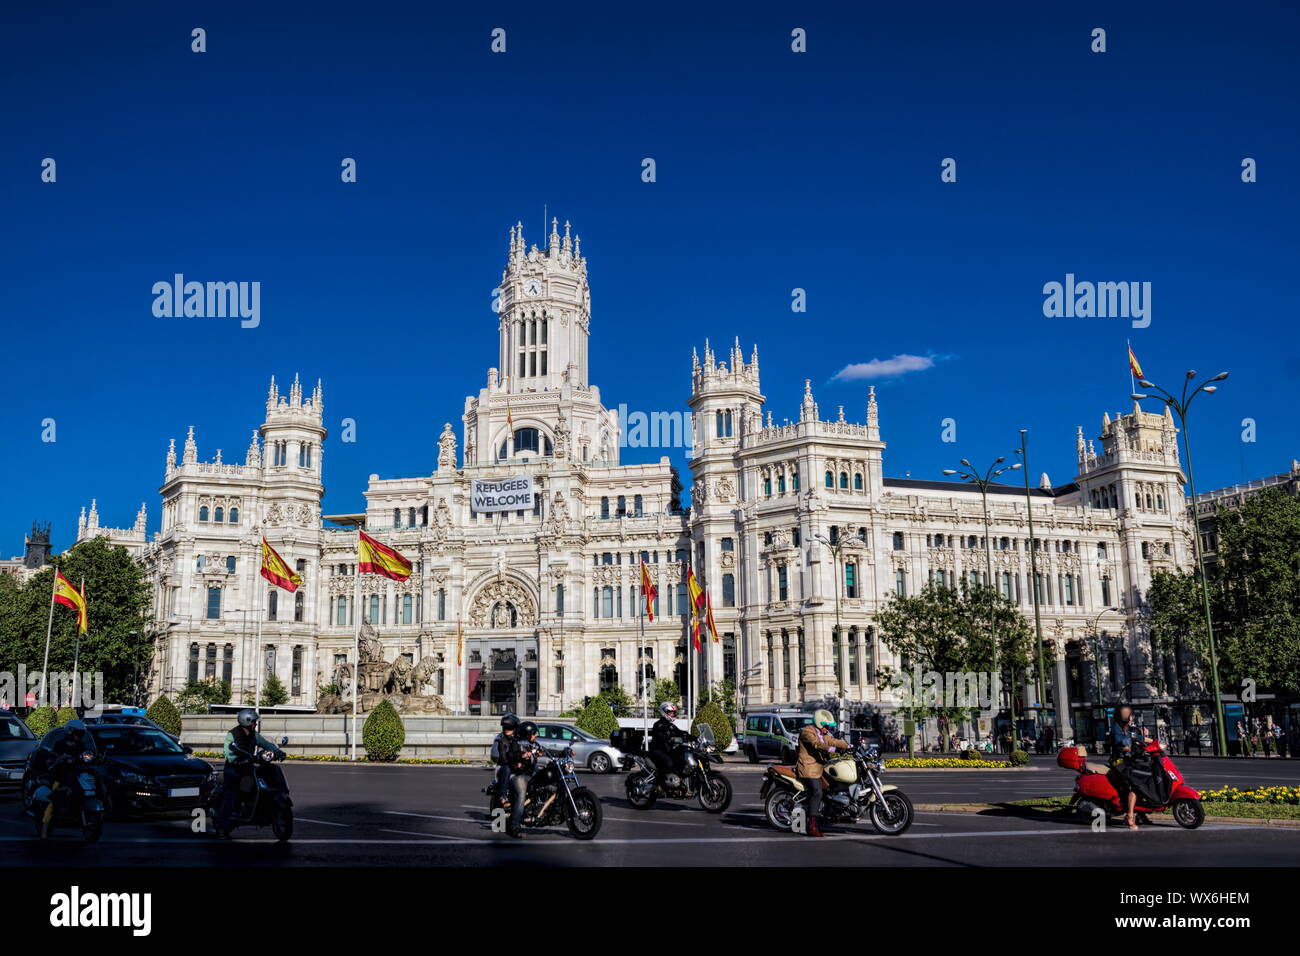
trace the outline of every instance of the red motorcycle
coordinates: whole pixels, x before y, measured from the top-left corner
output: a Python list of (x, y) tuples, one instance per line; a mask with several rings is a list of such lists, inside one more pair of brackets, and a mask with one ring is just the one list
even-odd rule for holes
[[(1109, 816), (1124, 815), (1125, 809), (1119, 794), (1109, 777), (1110, 767), (1104, 764), (1087, 762), (1087, 750), (1082, 746), (1061, 748), (1057, 756), (1058, 766), (1076, 771), (1075, 791), (1071, 804), (1083, 822), (1091, 823), (1098, 807)], [(1195, 829), (1204, 822), (1205, 813), (1199, 792), (1186, 785), (1183, 775), (1156, 741), (1146, 744), (1145, 751), (1154, 763), (1155, 772), (1163, 771), (1171, 783), (1166, 800), (1161, 804), (1139, 790), (1135, 812), (1141, 814), (1171, 811), (1176, 824), (1187, 829)], [(1148, 800), (1157, 804), (1148, 806)]]

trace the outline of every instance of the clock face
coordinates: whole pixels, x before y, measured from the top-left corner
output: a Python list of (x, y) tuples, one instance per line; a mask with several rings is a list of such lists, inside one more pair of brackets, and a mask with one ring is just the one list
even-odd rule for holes
[(525, 295), (532, 296), (537, 296), (541, 294), (542, 288), (542, 281), (538, 278), (531, 278), (525, 281), (523, 288)]

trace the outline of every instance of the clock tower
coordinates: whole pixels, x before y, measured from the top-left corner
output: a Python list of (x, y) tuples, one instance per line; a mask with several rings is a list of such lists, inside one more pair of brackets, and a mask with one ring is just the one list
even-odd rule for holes
[(567, 221), (560, 235), (558, 220), (553, 219), (546, 249), (526, 246), (521, 222), (510, 230), (507, 261), (495, 302), (498, 318), (498, 365), (488, 370), (488, 386), (466, 400), (464, 465), (508, 464), (520, 458), (567, 458), (581, 462), (618, 465), (619, 425), (616, 415), (602, 407), (599, 390), (588, 381), (588, 349), (591, 304), (586, 260), (581, 254), (581, 237), (571, 236)]

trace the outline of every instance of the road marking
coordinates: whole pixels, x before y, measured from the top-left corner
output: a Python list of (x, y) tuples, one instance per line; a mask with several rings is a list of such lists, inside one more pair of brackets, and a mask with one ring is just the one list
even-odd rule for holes
[(484, 821), (469, 819), (462, 817), (443, 815), (423, 814), (419, 813), (398, 811), (383, 811), (383, 813), (391, 815), (397, 815), (439, 820), (450, 821), (481, 826)]
[(353, 825), (328, 821), (318, 820), (299, 816), (295, 816), (295, 820), (299, 822), (311, 823), (344, 828), (349, 828)]
[(458, 843), (476, 843), (481, 844), (486, 843), (497, 842), (498, 841), (478, 840), (472, 840), (437, 834), (433, 834), (422, 832), (387, 829), (381, 828), (379, 832), (418, 836), (427, 839), (431, 838)]
[(662, 820), (645, 817), (621, 818), (608, 816), (601, 818), (606, 821), (666, 825), (702, 827), (707, 825), (703, 823), (682, 821), (672, 821)]

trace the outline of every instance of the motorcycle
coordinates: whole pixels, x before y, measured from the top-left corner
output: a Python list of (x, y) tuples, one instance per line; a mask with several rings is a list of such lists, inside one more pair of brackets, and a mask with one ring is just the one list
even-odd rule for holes
[(712, 762), (724, 762), (712, 730), (707, 724), (701, 724), (697, 737), (679, 745), (682, 749), (683, 773), (662, 774), (644, 751), (624, 755), (624, 767), (630, 771), (625, 781), (626, 797), (636, 810), (650, 810), (660, 797), (683, 799), (698, 798), (701, 807), (709, 813), (718, 814), (726, 810), (732, 799), (733, 791), (729, 780), (710, 766)]
[[(894, 837), (903, 834), (914, 822), (914, 810), (910, 799), (895, 786), (881, 784), (884, 762), (877, 746), (861, 742), (850, 751), (833, 755), (825, 766), (819, 820), (828, 823), (858, 823), (865, 814), (878, 833)], [(768, 821), (775, 829), (792, 830), (795, 809), (804, 809), (807, 791), (791, 765), (776, 765), (766, 770), (760, 794)]]
[(27, 788), (26, 811), (33, 819), (37, 839), (44, 840), (59, 826), (80, 828), (84, 842), (92, 843), (101, 838), (107, 809), (101, 778), (96, 768), (104, 762), (105, 757), (87, 750), (77, 756), (59, 755), (40, 776), (31, 778)]
[[(1091, 823), (1099, 810), (1108, 817), (1125, 814), (1125, 809), (1118, 791), (1109, 776), (1110, 767), (1103, 764), (1088, 764), (1086, 748), (1070, 746), (1059, 750), (1057, 757), (1058, 766), (1077, 772), (1071, 805), (1083, 823)], [(1167, 797), (1157, 799), (1155, 795), (1139, 792), (1135, 810), (1139, 815), (1171, 811), (1174, 821), (1184, 829), (1196, 829), (1204, 823), (1205, 813), (1199, 792), (1186, 785), (1184, 777), (1157, 741), (1149, 741), (1143, 750), (1153, 762), (1155, 774), (1163, 774), (1169, 781)], [(1156, 777), (1155, 782), (1163, 786), (1163, 782)]]
[[(229, 825), (230, 832), (239, 826), (270, 826), (275, 837), (283, 843), (291, 839), (294, 827), (293, 806), (283, 772), (275, 763), (284, 756), (275, 757), (271, 752), (255, 747), (251, 772), (240, 780), (240, 790)], [(209, 796), (206, 808), (209, 820), (218, 820), (224, 791), (224, 775), (218, 775), (216, 784)], [(282, 747), (288, 743), (288, 737), (282, 737), (279, 743)]]
[[(534, 744), (534, 750), (538, 755), (537, 768), (530, 778), (526, 793), (522, 827), (536, 829), (565, 824), (574, 837), (581, 840), (592, 840), (600, 829), (602, 818), (601, 803), (589, 788), (579, 785), (574, 766), (573, 752), (571, 748), (553, 751)], [(489, 817), (495, 817), (499, 810), (508, 818), (511, 810), (508, 799), (504, 800), (499, 795), (494, 771), (493, 781), (481, 791), (489, 795), (488, 806)]]

